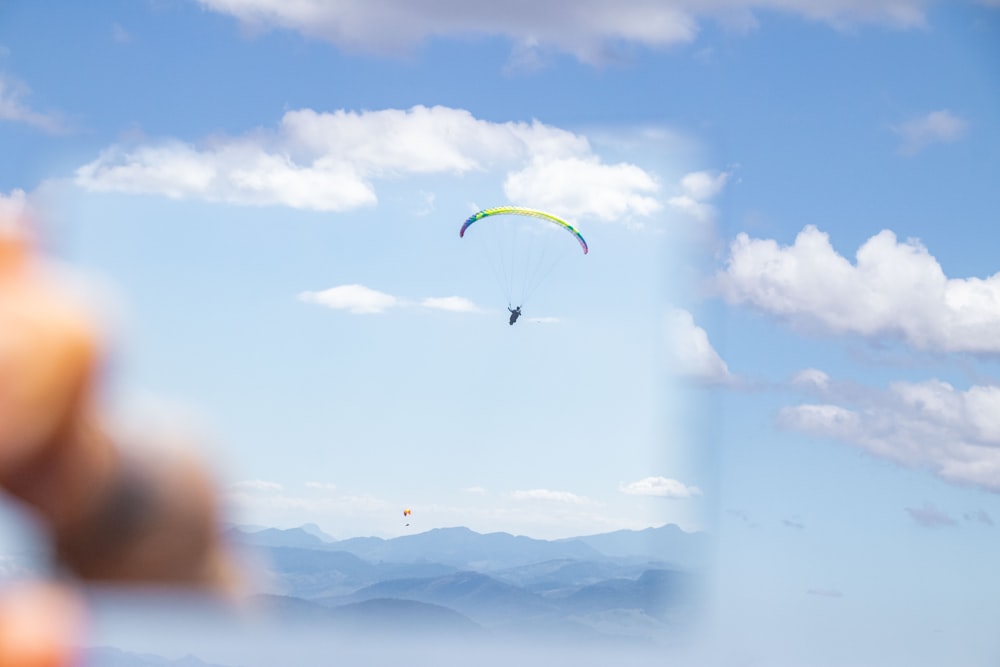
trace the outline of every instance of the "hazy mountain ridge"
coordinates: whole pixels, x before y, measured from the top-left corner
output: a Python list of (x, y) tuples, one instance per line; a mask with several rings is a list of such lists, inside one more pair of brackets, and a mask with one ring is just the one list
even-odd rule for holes
[[(643, 641), (683, 623), (695, 610), (699, 579), (695, 568), (678, 569), (675, 562), (695, 563), (707, 558), (707, 537), (669, 525), (640, 531), (627, 531), (550, 541), (500, 533), (480, 534), (466, 528), (441, 528), (390, 539), (363, 537), (327, 542), (316, 534), (319, 529), (263, 529), (251, 533), (235, 527), (228, 533), (231, 540), (258, 551), (269, 564), (270, 583), (264, 592), (269, 613), (286, 620), (308, 618), (358, 631), (379, 632), (391, 627), (424, 627), (428, 631), (543, 635), (541, 628), (578, 639)], [(675, 551), (665, 553), (658, 550), (669, 545)]]
[(128, 652), (116, 648), (103, 646), (82, 649), (83, 663), (88, 667), (236, 667), (206, 662), (194, 656), (190, 655), (174, 660), (151, 654)]
[(404, 562), (431, 561), (455, 567), (482, 570), (526, 564), (539, 561), (563, 558), (600, 558), (602, 554), (588, 545), (571, 540), (549, 541), (501, 533), (479, 534), (465, 527), (436, 528), (426, 532), (387, 539), (372, 537), (360, 537), (330, 542), (320, 538), (314, 532), (303, 528), (247, 530), (232, 526), (227, 533), (229, 539), (238, 543), (267, 547), (293, 547), (346, 552), (370, 562)]
[(439, 605), (453, 609), (470, 618), (485, 623), (502, 621), (510, 617), (534, 617), (558, 612), (557, 607), (535, 594), (518, 587), (510, 585), (478, 572), (463, 571), (441, 577), (393, 580), (385, 581), (363, 588), (344, 598), (326, 598), (317, 601), (330, 606), (337, 606), (351, 602), (382, 598), (404, 599)]

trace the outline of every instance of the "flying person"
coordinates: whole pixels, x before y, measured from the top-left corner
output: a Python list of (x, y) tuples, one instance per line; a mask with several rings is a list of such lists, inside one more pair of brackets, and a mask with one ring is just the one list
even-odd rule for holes
[(512, 310), (508, 305), (508, 311), (511, 313), (509, 323), (511, 325), (513, 325), (521, 315), (521, 305)]

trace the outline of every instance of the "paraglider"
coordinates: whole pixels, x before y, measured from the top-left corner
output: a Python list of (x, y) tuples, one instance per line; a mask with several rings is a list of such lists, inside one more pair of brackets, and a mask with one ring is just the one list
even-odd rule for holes
[[(521, 309), (538, 286), (567, 255), (573, 254), (569, 237), (558, 233), (548, 233), (550, 229), (560, 229), (569, 233), (577, 242), (585, 255), (589, 253), (589, 246), (578, 229), (568, 221), (548, 212), (519, 206), (500, 206), (480, 210), (465, 220), (460, 230), (460, 238), (464, 238), (469, 228), (478, 222), (476, 235), (482, 235), (479, 245), (486, 254), (484, 263), (489, 265), (506, 294), (510, 316), (508, 324), (513, 325), (522, 314)], [(536, 225), (533, 221), (545, 221), (552, 225)]]
[[(404, 508), (403, 513), (404, 518), (409, 517), (412, 513), (411, 509), (405, 509)], [(405, 525), (408, 526), (410, 525), (408, 521)]]
[(464, 237), (466, 230), (474, 223), (487, 217), (499, 215), (517, 215), (538, 218), (550, 221), (564, 228), (576, 237), (585, 254), (589, 253), (589, 247), (580, 232), (568, 222), (552, 214), (539, 210), (515, 206), (502, 206), (482, 210), (469, 217), (464, 223), (460, 231), (460, 237)]

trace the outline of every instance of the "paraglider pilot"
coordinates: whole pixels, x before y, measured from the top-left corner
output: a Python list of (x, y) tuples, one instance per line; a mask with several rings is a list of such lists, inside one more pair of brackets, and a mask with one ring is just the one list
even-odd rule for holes
[(511, 313), (509, 323), (511, 325), (513, 325), (521, 315), (521, 306), (516, 307), (515, 309), (511, 309), (509, 305), (507, 310)]

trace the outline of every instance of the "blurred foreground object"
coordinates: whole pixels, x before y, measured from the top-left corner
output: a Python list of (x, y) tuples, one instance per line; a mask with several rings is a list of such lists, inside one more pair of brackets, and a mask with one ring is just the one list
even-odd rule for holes
[(116, 443), (97, 407), (96, 387), (103, 351), (97, 321), (71, 298), (52, 272), (32, 250), (27, 221), (0, 213), (0, 487), (30, 507), (50, 533), (59, 568), (82, 579), (169, 586), (182, 585), (215, 592), (234, 592), (237, 577), (235, 568), (221, 538), (217, 495), (207, 470), (200, 460), (173, 448), (155, 454), (139, 446), (123, 447)]
[(63, 667), (76, 664), (77, 642), (82, 634), (83, 618), (82, 604), (69, 590), (52, 584), (31, 583), (0, 591), (0, 667)]

